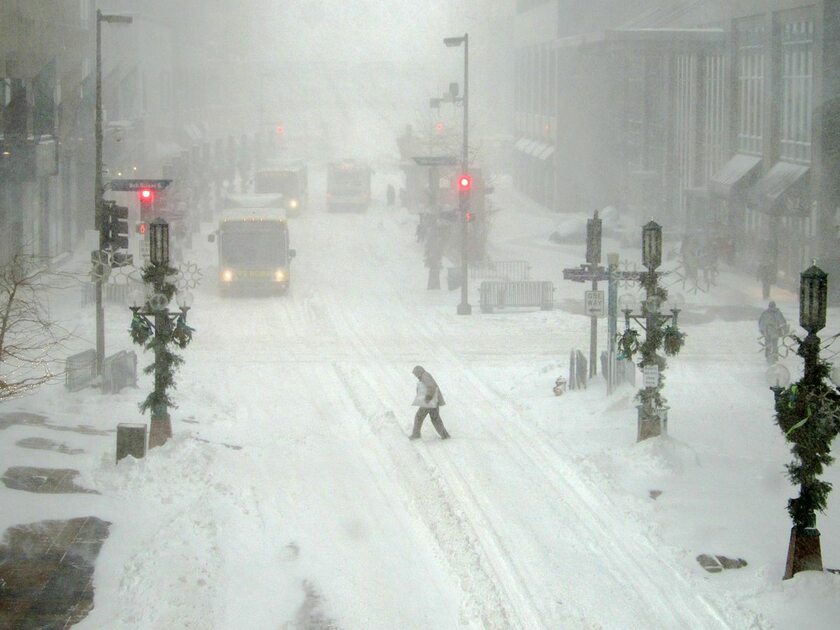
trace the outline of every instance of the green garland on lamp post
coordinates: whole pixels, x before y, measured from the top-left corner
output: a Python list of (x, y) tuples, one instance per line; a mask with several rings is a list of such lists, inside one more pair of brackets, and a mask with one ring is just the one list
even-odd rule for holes
[[(131, 307), (133, 314), (129, 333), (134, 343), (154, 352), (154, 362), (144, 368), (145, 374), (154, 374), (154, 388), (139, 406), (142, 413), (151, 410), (151, 426), (149, 434), (149, 448), (161, 445), (171, 436), (171, 423), (168, 410), (176, 407), (170, 393), (176, 387), (174, 377), (175, 372), (184, 359), (173, 351), (173, 345), (183, 350), (191, 342), (193, 329), (187, 325), (187, 313), (190, 307), (191, 296), (187, 293), (178, 297), (180, 312), (170, 312), (167, 307), (176, 293), (176, 286), (170, 279), (178, 272), (169, 265), (168, 246), (168, 225), (163, 219), (157, 219), (150, 224), (150, 263), (144, 267), (142, 277), (145, 284), (151, 288), (150, 294), (141, 300), (135, 299), (135, 305)], [(142, 308), (136, 303), (143, 301)]]
[[(658, 284), (659, 274), (655, 271), (661, 263), (661, 226), (652, 221), (642, 228), (643, 263), (648, 272), (640, 274), (640, 282), (645, 289), (646, 297), (638, 314), (632, 313), (633, 307), (625, 298), (621, 299), (625, 320), (625, 330), (618, 338), (618, 346), (623, 357), (630, 358), (637, 354), (641, 355), (637, 366), (644, 372), (646, 367), (655, 366), (656, 385), (641, 388), (635, 397), (638, 402), (638, 420), (637, 441), (660, 435), (667, 417), (667, 401), (662, 394), (665, 380), (663, 373), (667, 365), (666, 358), (658, 353), (661, 348), (667, 356), (677, 355), (684, 344), (685, 334), (678, 329), (678, 314), (682, 305), (681, 298), (669, 298), (667, 291)], [(639, 332), (629, 327), (631, 318), (645, 330), (645, 339), (639, 342)], [(671, 309), (671, 315), (663, 315), (659, 310), (664, 306)]]
[(803, 378), (788, 387), (789, 375), (783, 366), (773, 366), (767, 371), (774, 397), (776, 422), (790, 443), (794, 459), (786, 468), (790, 481), (799, 485), (799, 496), (788, 500), (787, 510), (793, 522), (791, 530), (784, 579), (788, 579), (798, 572), (806, 570), (822, 570), (820, 535), (816, 525), (816, 512), (824, 512), (832, 485), (817, 478), (834, 460), (830, 452), (831, 443), (840, 429), (840, 395), (837, 388), (828, 384), (832, 367), (819, 357), (820, 340), (817, 334), (825, 325), (827, 298), (827, 274), (814, 265), (801, 274), (800, 289), (800, 324), (808, 333), (804, 339), (793, 335), (798, 354), (804, 361)]

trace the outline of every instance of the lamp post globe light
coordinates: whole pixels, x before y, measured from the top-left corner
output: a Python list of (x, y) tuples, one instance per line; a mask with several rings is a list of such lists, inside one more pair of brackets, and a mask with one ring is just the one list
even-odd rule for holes
[[(470, 206), (470, 185), (465, 187), (459, 186), (459, 208), (461, 223), (461, 301), (457, 308), (457, 313), (461, 315), (471, 315), (471, 306), (468, 300), (468, 218)], [(460, 47), (463, 43), (464, 51), (464, 69), (463, 122), (463, 139), (461, 169), (461, 177), (469, 178), (468, 163), (468, 112), (469, 108), (468, 39), (468, 33), (461, 36), (444, 38), (444, 44), (448, 47)]]
[[(831, 464), (830, 445), (840, 428), (840, 394), (835, 386), (831, 384), (832, 366), (819, 358), (820, 340), (817, 334), (825, 326), (827, 301), (827, 275), (815, 264), (800, 274), (800, 324), (808, 333), (804, 339), (798, 339), (797, 353), (804, 361), (803, 376), (798, 382), (788, 386), (789, 376), (777, 374), (778, 379), (771, 387), (775, 401), (776, 421), (789, 443), (795, 460), (787, 466), (790, 481), (799, 485), (799, 497), (789, 499), (787, 508), (793, 522), (790, 535), (784, 579), (789, 579), (798, 572), (808, 570), (822, 570), (820, 534), (816, 526), (816, 512), (825, 510), (831, 485), (818, 479), (825, 466)], [(773, 377), (768, 370), (768, 381)]]

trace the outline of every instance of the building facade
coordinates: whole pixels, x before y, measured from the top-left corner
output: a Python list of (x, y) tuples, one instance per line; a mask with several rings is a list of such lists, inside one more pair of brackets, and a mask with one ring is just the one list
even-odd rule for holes
[(93, 185), (93, 152), (88, 138), (92, 135), (93, 107), (94, 8), (89, 0), (8, 0), (0, 4), (0, 265), (17, 251), (50, 258), (69, 252), (88, 218), (92, 226)]
[[(562, 1), (523, 2), (517, 18), (516, 147), (515, 185), (524, 193), (558, 211), (585, 210), (612, 205), (642, 221), (655, 217), (673, 232), (700, 240), (722, 260), (745, 267), (771, 265), (781, 283), (793, 284), (813, 257), (831, 268), (837, 246), (840, 200), (837, 185), (840, 81), (840, 2), (791, 0), (671, 0), (648, 3), (623, 3), (632, 16), (618, 9), (596, 25), (581, 3)], [(534, 37), (533, 21), (556, 24)]]

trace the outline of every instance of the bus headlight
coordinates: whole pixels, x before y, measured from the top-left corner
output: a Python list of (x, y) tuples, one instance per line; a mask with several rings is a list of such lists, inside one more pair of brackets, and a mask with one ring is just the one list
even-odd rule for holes
[(227, 283), (232, 282), (233, 278), (233, 274), (232, 270), (226, 269), (221, 272), (220, 277), (223, 282)]
[(291, 199), (288, 204), (290, 209), (297, 209), (299, 204), (297, 199)]
[(277, 269), (274, 274), (274, 280), (277, 282), (281, 282), (285, 281), (286, 277), (286, 273), (284, 269)]

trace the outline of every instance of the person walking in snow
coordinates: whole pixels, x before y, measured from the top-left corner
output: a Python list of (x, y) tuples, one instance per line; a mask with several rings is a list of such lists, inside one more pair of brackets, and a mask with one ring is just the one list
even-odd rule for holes
[(768, 364), (772, 364), (777, 362), (779, 357), (779, 351), (778, 347), (780, 338), (787, 334), (787, 322), (783, 315), (777, 307), (774, 301), (770, 301), (767, 309), (761, 314), (758, 324), (761, 335), (764, 337), (765, 357)]
[(430, 415), (432, 423), (442, 439), (448, 439), (450, 436), (443, 424), (439, 411), (439, 407), (445, 405), (445, 400), (434, 378), (422, 366), (417, 366), (413, 369), (413, 373), (418, 380), (416, 396), (413, 405), (419, 407), (415, 417), (413, 431), (409, 439), (417, 439), (421, 437), (421, 428), (426, 416)]

